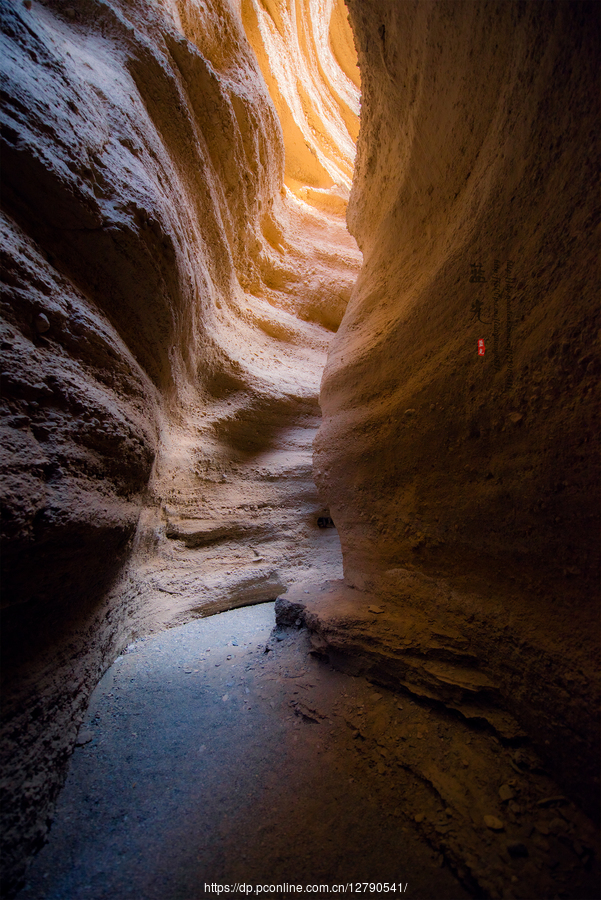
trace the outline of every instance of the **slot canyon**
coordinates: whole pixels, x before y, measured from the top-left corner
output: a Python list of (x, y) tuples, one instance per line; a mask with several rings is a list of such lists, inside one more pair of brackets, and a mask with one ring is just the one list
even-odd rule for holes
[[(325, 679), (320, 708), (285, 695), (290, 721), (329, 764), (354, 797), (356, 827), (341, 799), (339, 844), (383, 814), (386, 840), (433, 851), (428, 878), (408, 896), (446, 900), (468, 897), (592, 899), (599, 895), (599, 358), (599, 90), (601, 16), (597, 2), (570, 0), (1, 0), (2, 140), (2, 669), (1, 808), (3, 897), (16, 897), (52, 834), (53, 815), (71, 761), (93, 751), (87, 704), (112, 664), (126, 671), (138, 652), (251, 609), (260, 617), (275, 600), (275, 619), (252, 658), (275, 683), (285, 669)], [(35, 897), (193, 898), (168, 886), (158, 893), (39, 893)], [(253, 769), (256, 750), (233, 739), (222, 748)], [(241, 637), (214, 666), (241, 665)], [(307, 877), (351, 881), (313, 861)], [(284, 692), (263, 703), (274, 720)], [(256, 869), (252, 876), (275, 884), (275, 871)], [(232, 689), (219, 688), (224, 708), (233, 708)], [(273, 739), (272, 775), (283, 757)], [(390, 881), (383, 863), (371, 880)], [(235, 882), (250, 878), (239, 859)], [(203, 747), (203, 717), (194, 726)]]

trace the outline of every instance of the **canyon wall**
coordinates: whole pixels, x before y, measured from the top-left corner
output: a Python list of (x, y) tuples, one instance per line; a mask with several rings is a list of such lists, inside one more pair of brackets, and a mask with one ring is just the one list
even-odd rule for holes
[[(342, 324), (331, 345), (320, 394), (323, 416), (314, 454), (316, 480), (338, 526), (343, 550), (345, 581), (336, 598), (312, 605), (312, 623), (332, 652), (364, 660), (364, 667), (428, 699), (460, 708), (470, 697), (483, 696), (527, 730), (561, 782), (597, 814), (599, 741), (599, 510), (598, 425), (599, 341), (597, 156), (599, 43), (599, 10), (594, 3), (402, 3), (348, 0), (357, 45), (362, 87), (361, 129), (347, 224), (364, 254), (364, 264)], [(495, 713), (476, 713), (493, 728)], [(499, 733), (517, 737), (513, 726)]]
[[(228, 0), (35, 2), (2, 3), (2, 165), (3, 627), (2, 835), (5, 889), (18, 885), (26, 858), (42, 844), (90, 691), (117, 653), (134, 637), (224, 608), (271, 599), (317, 564), (335, 576), (341, 569), (336, 531), (317, 528), (321, 508), (311, 474), (312, 440), (319, 422), (318, 388), (329, 341), (341, 320), (361, 259), (344, 221), (354, 146), (347, 131), (343, 151), (323, 146), (330, 124), (340, 136), (345, 126), (337, 103), (310, 113), (322, 136), (318, 149), (304, 133), (304, 156), (330, 168), (327, 183), (315, 181), (296, 166), (293, 190), (285, 184), (285, 136), (242, 22), (240, 5)], [(342, 70), (327, 83), (311, 64), (295, 84), (308, 102), (317, 90), (358, 93)], [(348, 24), (341, 22), (335, 43), (348, 53)], [(311, 32), (300, 14), (295, 26)]]

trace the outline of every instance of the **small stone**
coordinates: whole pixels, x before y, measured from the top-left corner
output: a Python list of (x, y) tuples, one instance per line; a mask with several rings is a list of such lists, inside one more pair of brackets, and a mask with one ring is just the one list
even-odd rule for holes
[(373, 614), (382, 614), (384, 611), (384, 607), (380, 606), (376, 606), (370, 605), (368, 608), (368, 612), (372, 613)]
[(548, 807), (558, 805), (563, 805), (568, 803), (566, 797), (562, 795), (556, 795), (552, 796), (543, 798), (537, 802), (537, 806), (542, 807)]
[(47, 332), (50, 328), (50, 322), (47, 316), (43, 313), (39, 313), (36, 317), (34, 321), (35, 328), (38, 333), (42, 334)]
[(232, 659), (232, 655), (228, 655), (226, 658), (227, 660), (231, 660)]
[(501, 831), (505, 828), (504, 824), (501, 820), (494, 816), (490, 815), (486, 815), (484, 818), (484, 822), (487, 827), (492, 830), (497, 831)]
[(510, 856), (514, 858), (523, 857), (529, 856), (527, 846), (521, 842), (514, 841), (506, 843), (506, 849)]
[(414, 816), (414, 821), (418, 824), (419, 824), (424, 821), (425, 815), (426, 814), (420, 813), (419, 813)]
[(515, 795), (513, 789), (507, 784), (503, 784), (498, 791), (500, 799), (504, 802), (508, 801), (513, 799)]
[(224, 702), (228, 701), (229, 697), (229, 693), (228, 695), (227, 693), (222, 696), (222, 701)]
[(82, 746), (90, 742), (94, 738), (93, 732), (88, 730), (86, 731), (80, 732), (76, 740), (76, 746)]

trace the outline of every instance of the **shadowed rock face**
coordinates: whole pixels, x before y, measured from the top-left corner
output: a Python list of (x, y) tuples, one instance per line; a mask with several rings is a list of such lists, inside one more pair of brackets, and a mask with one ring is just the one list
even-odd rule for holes
[[(399, 650), (395, 618), (403, 608), (458, 633), (480, 669), (492, 677), (507, 707), (534, 736), (564, 783), (596, 807), (598, 775), (598, 448), (598, 198), (591, 189), (597, 165), (594, 137), (599, 112), (595, 85), (599, 62), (599, 17), (595, 4), (388, 3), (349, 1), (362, 78), (362, 127), (347, 223), (364, 254), (364, 264), (342, 325), (332, 343), (320, 394), (323, 416), (314, 458), (316, 479), (341, 534), (346, 581), (360, 610), (368, 597), (392, 604), (387, 649)], [(361, 644), (349, 612), (329, 634), (332, 641)], [(421, 641), (421, 664), (437, 652)], [(328, 631), (334, 611), (324, 612), (323, 630)]]
[[(274, 598), (316, 563), (335, 574), (341, 568), (338, 538), (316, 527), (322, 509), (311, 477), (312, 440), (319, 422), (318, 390), (329, 340), (341, 321), (361, 257), (343, 222), (355, 148), (335, 100), (312, 111), (312, 125), (321, 129), (320, 159), (331, 171), (314, 204), (304, 189), (302, 166), (292, 191), (284, 185), (284, 133), (235, 5), (228, 2), (84, 2), (73, 4), (7, 2), (2, 5), (3, 120), (2, 304), (3, 484), (3, 834), (6, 883), (12, 891), (27, 857), (43, 840), (89, 691), (119, 650), (134, 636), (232, 606)], [(339, 68), (325, 85), (314, 59), (287, 92), (331, 97), (334, 84), (357, 100), (359, 91)], [(337, 22), (337, 45), (348, 69), (349, 30), (346, 21)], [(325, 137), (334, 124), (338, 133), (327, 148)], [(345, 131), (345, 147), (338, 152), (335, 141)], [(314, 159), (306, 133), (305, 154)]]

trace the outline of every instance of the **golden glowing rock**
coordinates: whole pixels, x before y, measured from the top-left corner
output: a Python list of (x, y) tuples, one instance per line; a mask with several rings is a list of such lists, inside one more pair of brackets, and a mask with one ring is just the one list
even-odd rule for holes
[[(242, 9), (244, 24), (276, 108), (284, 136), (286, 185), (303, 200), (334, 212), (343, 212), (351, 183), (358, 129), (359, 95), (356, 60), (353, 56), (352, 36), (343, 6), (333, 0), (273, 0), (267, 4), (254, 0), (243, 0)], [(326, 199), (328, 193), (332, 195), (332, 201)]]

